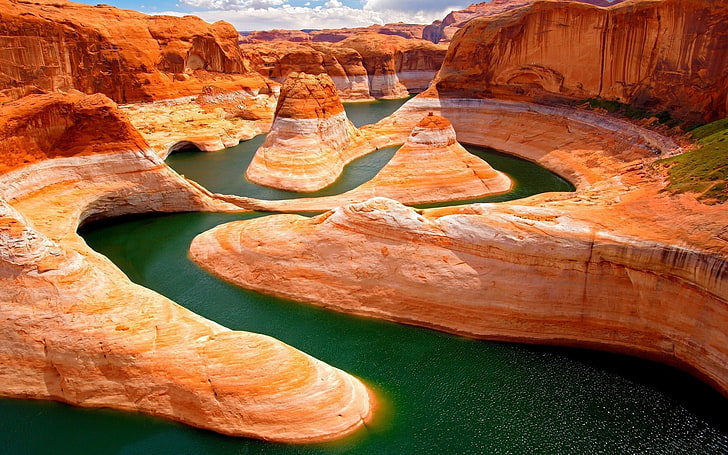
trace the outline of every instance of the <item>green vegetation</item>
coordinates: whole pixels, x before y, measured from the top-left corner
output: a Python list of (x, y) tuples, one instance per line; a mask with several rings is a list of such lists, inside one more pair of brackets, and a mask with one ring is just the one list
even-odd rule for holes
[(728, 198), (728, 117), (692, 130), (692, 134), (701, 146), (699, 149), (657, 162), (669, 166), (669, 181), (668, 190), (677, 193), (689, 192), (696, 193), (699, 200), (705, 203), (712, 204), (724, 203)]
[(679, 121), (673, 119), (669, 111), (653, 112), (616, 101), (594, 98), (590, 98), (581, 102), (582, 105), (586, 104), (590, 109), (603, 109), (610, 113), (621, 115), (630, 119), (643, 119), (655, 117), (659, 123), (663, 124), (669, 127), (673, 127), (678, 125)]

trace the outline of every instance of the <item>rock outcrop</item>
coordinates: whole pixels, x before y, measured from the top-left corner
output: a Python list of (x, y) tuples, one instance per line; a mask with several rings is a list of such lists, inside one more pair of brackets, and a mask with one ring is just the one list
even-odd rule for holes
[(399, 98), (422, 91), (428, 87), (434, 75), (440, 67), (444, 58), (446, 47), (436, 45), (424, 40), (410, 40), (397, 36), (389, 36), (378, 34), (359, 34), (339, 42), (340, 46), (354, 48), (361, 56), (369, 78), (370, 92), (375, 98)]
[(661, 1), (629, 1), (605, 9), (581, 3), (541, 1), (497, 15), (473, 19), (455, 36), (435, 85), (438, 94), (475, 97), (525, 97), (529, 99), (581, 99), (598, 97), (634, 105), (654, 111), (669, 110), (677, 118), (698, 121), (719, 119), (728, 113), (728, 22), (728, 3), (702, 0), (665, 0)]
[(256, 70), (263, 75), (281, 83), (293, 72), (302, 72), (315, 75), (328, 74), (336, 86), (341, 100), (352, 101), (372, 100), (367, 72), (362, 63), (362, 57), (356, 50), (340, 46), (321, 44), (308, 44), (304, 45), (291, 42), (275, 42), (262, 44), (245, 45), (244, 50), (250, 56)]
[(0, 129), (5, 135), (0, 144), (3, 167), (0, 171), (0, 306), (3, 316), (0, 328), (0, 396), (51, 399), (86, 407), (105, 407), (144, 412), (227, 434), (288, 442), (325, 441), (348, 434), (361, 427), (372, 408), (369, 393), (360, 381), (268, 336), (230, 330), (196, 315), (154, 292), (134, 284), (106, 258), (92, 251), (75, 232), (81, 222), (93, 219), (150, 211), (232, 210), (238, 208), (216, 200), (175, 174), (154, 154), (107, 97), (75, 93), (32, 96), (0, 107), (0, 118), (8, 119)]
[(250, 181), (266, 186), (293, 191), (313, 191), (323, 188), (337, 179), (344, 167), (351, 159), (342, 152), (359, 132), (347, 118), (333, 82), (326, 74), (312, 75), (301, 73), (291, 73), (284, 83), (278, 102), (272, 127), (264, 143), (256, 152), (246, 172), (246, 176)]
[(403, 145), (375, 177), (354, 190), (340, 196), (349, 201), (355, 200), (362, 201), (368, 198), (379, 196), (386, 196), (406, 204), (411, 204), (469, 199), (506, 192), (511, 189), (511, 181), (508, 176), (495, 170), (485, 161), (471, 154), (458, 143), (452, 125), (446, 118), (430, 113), (419, 121)]
[(421, 39), (423, 36), (424, 25), (416, 24), (408, 24), (400, 22), (382, 25), (375, 24), (367, 27), (359, 27), (339, 29), (326, 29), (305, 31), (297, 30), (280, 30), (280, 29), (261, 31), (254, 31), (246, 34), (241, 37), (241, 43), (255, 43), (277, 41), (297, 42), (301, 43), (320, 42), (335, 43), (357, 34), (366, 33), (376, 33), (386, 35), (395, 35), (410, 39)]
[[(387, 121), (399, 125), (429, 110), (449, 118), (464, 141), (505, 150), (538, 162), (570, 178), (578, 186), (575, 193), (547, 194), (505, 204), (485, 204), (416, 211), (391, 200), (381, 199), (340, 207), (314, 218), (281, 215), (225, 224), (197, 237), (190, 248), (193, 259), (217, 275), (251, 289), (349, 312), (429, 327), (480, 338), (590, 347), (650, 357), (685, 368), (728, 395), (728, 258), (725, 233), (728, 217), (723, 207), (701, 205), (693, 197), (664, 194), (664, 179), (649, 166), (656, 157), (680, 152), (669, 139), (618, 120), (575, 109), (551, 107), (505, 101), (417, 97)], [(288, 211), (310, 206), (304, 201), (288, 201)]]
[(228, 90), (258, 90), (268, 85), (262, 77), (246, 73), (251, 69), (249, 61), (242, 54), (238, 45), (238, 34), (230, 24), (221, 21), (211, 25), (194, 16), (178, 17), (150, 16), (105, 5), (92, 6), (69, 2), (44, 0), (29, 2), (18, 0), (1, 0), (0, 5), (0, 59), (3, 63), (0, 72), (0, 98), (16, 99), (28, 93), (76, 89), (87, 94), (102, 93), (119, 103), (144, 101), (197, 95), (204, 86), (217, 85)]
[(401, 36), (370, 32), (352, 34), (347, 38), (335, 43), (314, 42), (306, 43), (279, 41), (255, 44), (243, 44), (242, 49), (249, 57), (258, 72), (277, 81), (283, 81), (291, 72), (305, 72), (311, 74), (328, 74), (337, 86), (341, 98), (348, 101), (356, 101), (374, 98), (400, 98), (426, 89), (443, 61), (446, 50), (444, 45), (436, 45), (422, 39), (408, 39)]
[(474, 18), (499, 14), (514, 9), (529, 5), (537, 1), (571, 1), (603, 7), (611, 6), (620, 2), (623, 0), (508, 0), (490, 0), (492, 1), (473, 4), (462, 10), (452, 11), (442, 20), (438, 20), (427, 26), (423, 29), (421, 37), (435, 43), (445, 43), (450, 42), (457, 31)]

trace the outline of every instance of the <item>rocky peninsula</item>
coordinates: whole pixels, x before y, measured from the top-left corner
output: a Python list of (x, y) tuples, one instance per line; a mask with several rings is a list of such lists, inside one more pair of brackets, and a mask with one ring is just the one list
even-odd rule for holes
[[(358, 431), (375, 410), (375, 398), (360, 380), (268, 336), (229, 330), (135, 284), (106, 258), (90, 249), (76, 231), (84, 222), (146, 212), (324, 211), (312, 219), (287, 213), (221, 225), (195, 238), (189, 255), (211, 273), (244, 287), (337, 310), (481, 338), (603, 349), (655, 359), (688, 370), (728, 397), (728, 219), (723, 198), (706, 205), (690, 193), (669, 191), (664, 158), (685, 156), (686, 146), (657, 131), (657, 116), (636, 123), (579, 107), (587, 98), (665, 113), (685, 123), (722, 119), (728, 111), (726, 1), (630, 0), (610, 5), (542, 0), (507, 6), (502, 0), (444, 20), (439, 40), (451, 41), (445, 56), (407, 36), (343, 35), (337, 51), (304, 51), (315, 75), (300, 74), (265, 52), (246, 54), (230, 24), (143, 14), (102, 5), (92, 7), (64, 1), (0, 0), (0, 58), (5, 62), (0, 79), (0, 302), (4, 317), (0, 327), (0, 396), (59, 400), (73, 405), (141, 411), (225, 434), (285, 442), (328, 441)], [(266, 144), (249, 171), (250, 178), (280, 188), (309, 192), (334, 180), (346, 163), (384, 146), (404, 144), (378, 176), (354, 191), (331, 197), (273, 201), (213, 194), (172, 171), (161, 158), (181, 148), (218, 149), (271, 128)], [(511, 184), (504, 176), (464, 152), (458, 142), (490, 147), (536, 162), (573, 182), (575, 192), (544, 194), (512, 202), (416, 210), (402, 204), (505, 191)], [(430, 87), (383, 121), (356, 130), (346, 118), (339, 96), (342, 92), (358, 98), (400, 96), (426, 88)], [(297, 151), (314, 157), (295, 161)], [(283, 87), (270, 77), (287, 77)]]

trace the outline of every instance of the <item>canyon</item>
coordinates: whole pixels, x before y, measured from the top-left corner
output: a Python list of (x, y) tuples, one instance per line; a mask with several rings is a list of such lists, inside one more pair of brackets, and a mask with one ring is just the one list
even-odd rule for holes
[[(619, 118), (575, 106), (590, 97), (668, 113), (685, 123), (716, 120), (728, 114), (728, 33), (725, 1), (630, 0), (622, 2), (497, 1), (456, 12), (429, 28), (398, 25), (345, 32), (293, 33), (252, 34), (243, 43), (230, 23), (145, 15), (104, 5), (88, 6), (68, 2), (0, 0), (0, 225), (1, 396), (57, 400), (74, 405), (140, 411), (229, 435), (296, 443), (329, 441), (362, 431), (378, 410), (376, 394), (356, 377), (270, 337), (225, 328), (132, 281), (76, 234), (79, 226), (92, 221), (148, 212), (323, 212), (311, 218), (288, 213), (223, 224), (194, 238), (189, 256), (212, 274), (243, 287), (339, 311), (436, 329), (475, 338), (594, 348), (654, 359), (686, 370), (728, 397), (728, 215), (723, 204), (702, 204), (691, 194), (665, 191), (667, 178), (659, 159), (681, 155), (693, 145)], [(352, 191), (334, 196), (273, 201), (213, 193), (172, 171), (162, 159), (180, 149), (218, 150), (269, 131), (246, 174), (251, 181), (294, 191), (312, 191), (332, 183), (351, 160), (384, 147), (404, 144), (375, 178)], [(574, 183), (575, 192), (543, 194), (505, 203), (414, 209), (403, 204), (456, 200), (509, 190), (511, 180), (464, 150), (460, 143), (490, 147), (540, 164)], [(342, 101), (405, 96), (422, 92), (377, 124), (355, 128), (346, 117)]]

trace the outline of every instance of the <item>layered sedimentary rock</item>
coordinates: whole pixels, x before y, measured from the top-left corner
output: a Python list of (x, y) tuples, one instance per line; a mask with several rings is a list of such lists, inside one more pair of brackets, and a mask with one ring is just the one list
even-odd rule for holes
[(363, 64), (367, 71), (371, 94), (377, 98), (395, 98), (407, 96), (410, 92), (417, 93), (427, 88), (435, 73), (440, 68), (446, 51), (446, 47), (433, 44), (423, 40), (410, 40), (397, 36), (389, 36), (377, 34), (360, 34), (339, 42), (340, 46), (353, 48), (362, 56)]
[[(422, 32), (422, 38), (436, 43), (441, 43), (450, 42), (457, 31), (474, 18), (499, 14), (514, 9), (529, 5), (537, 1), (560, 1), (563, 3), (564, 0), (490, 0), (492, 1), (473, 4), (462, 10), (452, 11), (442, 20), (438, 20), (425, 27)], [(605, 7), (620, 3), (623, 0), (565, 0)]]
[[(570, 178), (577, 185), (576, 193), (548, 194), (506, 204), (486, 204), (417, 211), (385, 198), (341, 207), (311, 219), (289, 214), (224, 225), (195, 238), (191, 250), (194, 259), (217, 275), (245, 287), (345, 311), (419, 325), (483, 338), (593, 347), (649, 357), (683, 367), (728, 394), (728, 333), (728, 244), (725, 239), (726, 214), (724, 208), (701, 205), (688, 195), (674, 196), (661, 192), (665, 182), (649, 165), (656, 157), (680, 152), (671, 140), (618, 120), (579, 110), (493, 100), (417, 98), (388, 120), (398, 126), (429, 110), (451, 119), (459, 136), (468, 142), (499, 148), (538, 162)], [(289, 201), (288, 210), (312, 209), (307, 201)]]
[(121, 109), (128, 115), (130, 121), (159, 156), (164, 158), (170, 153), (183, 149), (198, 149), (202, 151), (216, 151), (237, 145), (240, 141), (250, 139), (269, 130), (272, 122), (280, 86), (271, 80), (265, 90), (226, 90), (216, 86), (204, 86), (198, 96), (156, 101), (151, 103), (138, 103), (122, 105)]
[(246, 172), (246, 178), (258, 184), (294, 191), (314, 191), (324, 187), (336, 180), (347, 163), (352, 159), (342, 152), (357, 134), (357, 130), (347, 118), (333, 82), (326, 74), (312, 75), (293, 72), (283, 84), (272, 127), (264, 143), (256, 152)]
[(460, 96), (482, 97), (519, 96), (540, 99), (551, 97), (578, 99), (598, 97), (635, 105), (655, 111), (667, 109), (680, 118), (702, 121), (720, 118), (728, 114), (728, 28), (728, 3), (699, 0), (666, 0), (662, 1), (630, 1), (606, 8), (571, 2), (539, 2), (501, 14), (471, 20), (454, 39), (435, 84), (440, 94), (456, 93)]
[(156, 293), (136, 285), (104, 257), (92, 251), (75, 232), (83, 220), (150, 211), (233, 210), (237, 208), (214, 200), (165, 166), (107, 97), (54, 94), (30, 97), (0, 107), (4, 135), (0, 148), (4, 160), (0, 178), (0, 306), (3, 316), (0, 326), (0, 396), (52, 399), (87, 407), (109, 407), (148, 413), (227, 434), (290, 442), (330, 440), (359, 429), (372, 407), (367, 389), (356, 379), (270, 337), (226, 329), (187, 310)]
[(511, 188), (511, 181), (508, 176), (495, 170), (485, 161), (471, 154), (458, 143), (452, 124), (445, 118), (431, 113), (419, 121), (403, 145), (375, 177), (356, 189), (340, 196), (350, 201), (385, 195), (404, 203), (422, 203), (470, 199), (482, 196), (506, 192)]
[(135, 102), (195, 95), (206, 85), (218, 85), (228, 90), (260, 89), (266, 85), (264, 78), (250, 76), (239, 77), (251, 69), (249, 62), (242, 54), (238, 45), (238, 34), (230, 24), (221, 21), (211, 25), (196, 17), (149, 16), (129, 10), (123, 10), (105, 5), (92, 6), (63, 1), (28, 2), (12, 0), (1, 0), (0, 5), (0, 59), (3, 63), (0, 72), (0, 95), (6, 99), (16, 99), (30, 92), (77, 89), (85, 93), (103, 93), (117, 102)]
[(327, 29), (306, 31), (296, 30), (280, 30), (280, 29), (261, 31), (255, 31), (248, 33), (241, 37), (241, 42), (246, 43), (254, 43), (276, 41), (301, 42), (325, 42), (332, 43), (341, 41), (353, 35), (364, 33), (377, 33), (385, 35), (395, 35), (410, 39), (421, 39), (425, 26), (418, 24), (408, 24), (400, 22), (382, 25), (375, 24), (367, 27), (359, 27), (339, 29)]
[(304, 72), (312, 74), (327, 73), (335, 83), (342, 99), (354, 101), (371, 98), (400, 98), (426, 89), (443, 61), (447, 47), (433, 44), (421, 39), (408, 39), (400, 36), (369, 32), (352, 34), (338, 43), (294, 43), (282, 41), (258, 44), (245, 44), (241, 47), (250, 58), (256, 70), (265, 76), (281, 82), (290, 72)]
[(309, 44), (305, 45), (289, 42), (274, 42), (262, 44), (245, 45), (244, 50), (250, 56), (256, 70), (265, 76), (281, 82), (294, 72), (303, 72), (316, 75), (321, 74), (328, 74), (338, 89), (339, 97), (343, 100), (350, 101), (371, 100), (368, 76), (363, 64), (361, 55), (354, 49), (324, 44)]

